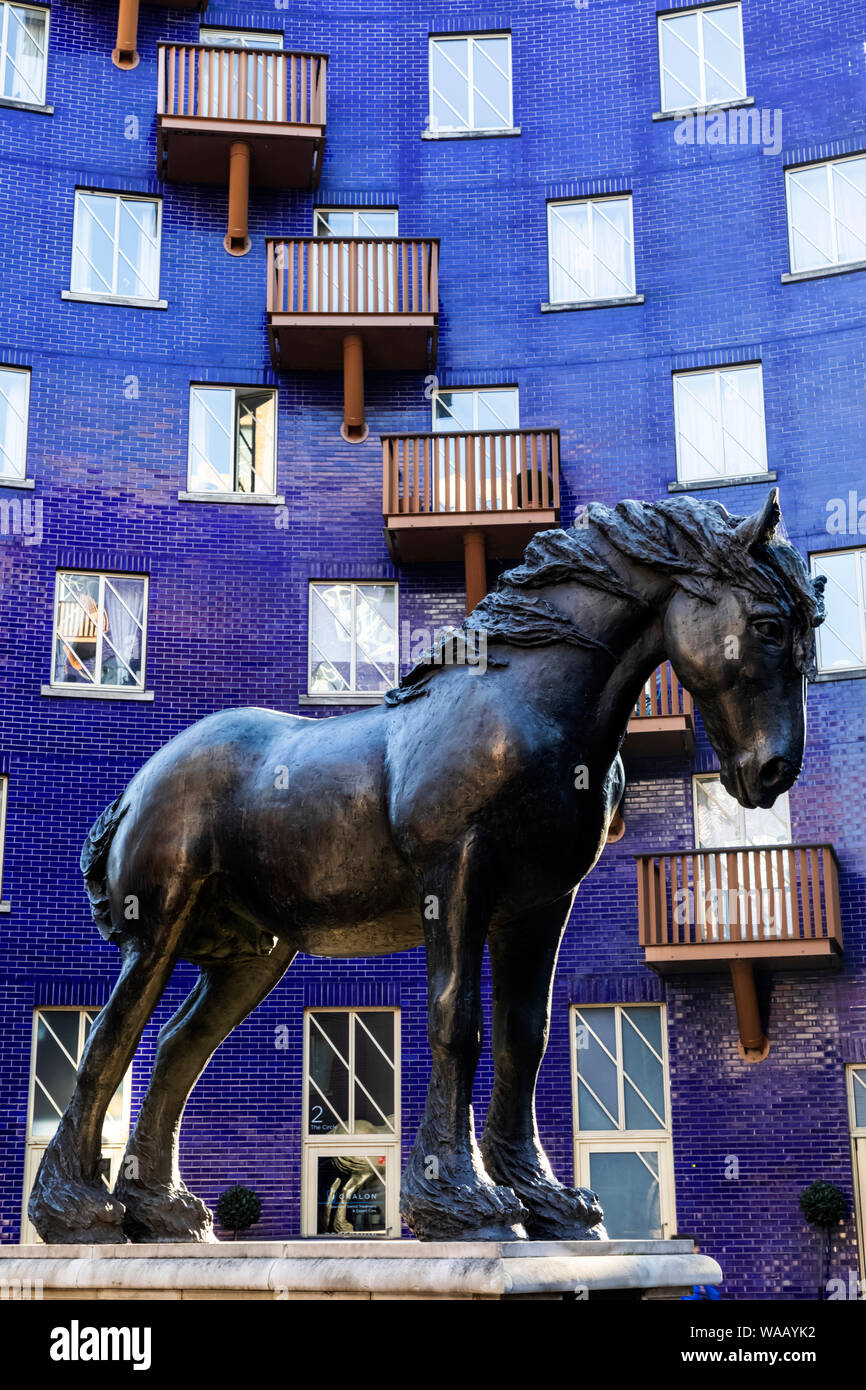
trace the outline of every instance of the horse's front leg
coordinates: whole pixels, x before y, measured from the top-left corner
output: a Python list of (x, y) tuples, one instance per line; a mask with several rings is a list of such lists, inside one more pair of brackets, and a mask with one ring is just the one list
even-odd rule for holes
[(428, 968), (428, 1028), (432, 1059), (432, 1069), (423, 1118), (401, 1186), (401, 1215), (416, 1237), (426, 1240), (500, 1240), (522, 1238), (523, 1207), (510, 1188), (495, 1185), (486, 1173), (475, 1138), (471, 1103), (472, 1087), (482, 1041), (483, 1023), (480, 996), (481, 957), (490, 916), (490, 867), (476, 836), (471, 834), (453, 846), (420, 882)]
[(495, 1081), (482, 1143), (483, 1160), (492, 1178), (513, 1188), (529, 1211), (525, 1224), (530, 1239), (604, 1239), (603, 1214), (594, 1193), (587, 1189), (566, 1187), (556, 1179), (538, 1136), (534, 1103), (536, 1080), (547, 1043), (551, 990), (559, 946), (573, 899), (572, 895), (548, 907), (540, 909), (498, 929), (489, 937), (494, 999), (493, 1034)]

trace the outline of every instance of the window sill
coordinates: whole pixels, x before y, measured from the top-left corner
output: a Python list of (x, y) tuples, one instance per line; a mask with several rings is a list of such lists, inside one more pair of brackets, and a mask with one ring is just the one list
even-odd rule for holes
[(654, 112), (651, 120), (656, 121), (679, 120), (689, 116), (695, 116), (714, 113), (730, 109), (735, 109), (753, 106), (755, 102), (754, 97), (743, 97), (725, 101), (716, 102), (707, 105), (682, 108), (672, 111)]
[(61, 298), (67, 301), (150, 309), (166, 310), (169, 303), (165, 300), (153, 300), (119, 296), (99, 295), (68, 290), (62, 290)]
[(812, 683), (827, 683), (833, 681), (861, 679), (866, 678), (866, 667), (861, 667), (844, 670), (819, 672)]
[(32, 489), (36, 486), (33, 479), (21, 478), (16, 478), (0, 476), (0, 486), (9, 488), (28, 489)]
[(345, 706), (356, 705), (360, 706), (381, 704), (384, 699), (384, 693), (375, 695), (342, 693), (338, 694), (301, 694), (298, 698), (298, 703), (303, 706), (318, 705), (330, 705)]
[(645, 300), (644, 294), (637, 294), (630, 296), (598, 300), (559, 302), (542, 302), (540, 306), (542, 313), (547, 313), (597, 309), (611, 307), (643, 304)]
[(11, 912), (11, 908), (12, 906), (10, 901), (0, 901), (0, 914), (7, 914)]
[(858, 261), (835, 266), (818, 268), (795, 272), (787, 272), (782, 274), (780, 278), (783, 284), (850, 273), (866, 269), (866, 261)]
[(285, 496), (277, 494), (257, 494), (179, 491), (177, 495), (179, 501), (199, 503), (209, 503), (237, 505), (285, 506)]
[(66, 686), (45, 684), (41, 686), (40, 692), (43, 696), (67, 698), (78, 698), (142, 702), (154, 702), (154, 691), (127, 690), (73, 685)]
[(420, 137), (424, 140), (431, 140), (436, 141), (477, 139), (503, 137), (515, 137), (521, 134), (521, 127), (512, 127), (508, 128), (499, 128), (461, 131), (457, 130), (436, 132), (428, 130), (423, 130)]
[(672, 482), (668, 484), (668, 493), (689, 492), (699, 490), (705, 490), (731, 486), (740, 486), (777, 481), (778, 476), (776, 470), (769, 470), (765, 472), (739, 476), (727, 476), (712, 480), (703, 479), (690, 482)]
[(34, 113), (50, 115), (54, 115), (54, 106), (50, 105), (34, 103), (29, 103), (13, 99), (2, 98), (0, 101), (0, 107), (12, 109), (17, 109)]

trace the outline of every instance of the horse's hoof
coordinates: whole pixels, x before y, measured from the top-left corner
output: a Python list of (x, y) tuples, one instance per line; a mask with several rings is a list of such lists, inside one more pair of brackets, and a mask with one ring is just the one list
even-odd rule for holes
[(185, 1188), (168, 1185), (140, 1186), (133, 1183), (125, 1183), (114, 1190), (125, 1206), (124, 1230), (132, 1243), (218, 1243), (214, 1233), (212, 1212), (204, 1203)]
[(526, 1239), (525, 1221), (527, 1210), (512, 1188), (495, 1184), (484, 1174), (472, 1170), (456, 1179), (442, 1172), (434, 1179), (414, 1171), (410, 1165), (403, 1179), (401, 1190), (401, 1216), (417, 1239), (425, 1241), (497, 1241)]
[(594, 1192), (584, 1188), (571, 1188), (541, 1181), (532, 1190), (523, 1189), (521, 1194), (529, 1209), (526, 1226), (530, 1240), (604, 1240), (608, 1238), (603, 1224), (603, 1211)]
[(126, 1240), (123, 1229), (124, 1207), (107, 1190), (103, 1184), (94, 1185), (60, 1180), (49, 1183), (40, 1181), (38, 1176), (28, 1203), (28, 1216), (43, 1241), (47, 1244), (124, 1244)]

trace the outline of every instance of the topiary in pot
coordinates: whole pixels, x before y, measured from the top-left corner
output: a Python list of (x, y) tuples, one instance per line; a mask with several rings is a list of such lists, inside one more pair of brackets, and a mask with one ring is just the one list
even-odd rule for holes
[(216, 1213), (219, 1224), (234, 1233), (233, 1238), (237, 1239), (237, 1233), (247, 1229), (259, 1220), (261, 1213), (261, 1202), (255, 1190), (242, 1185), (233, 1185), (220, 1196), (217, 1205)]
[(837, 1185), (817, 1179), (799, 1193), (799, 1205), (806, 1221), (820, 1230), (820, 1258), (818, 1300), (823, 1300), (827, 1280), (829, 1276), (830, 1250), (830, 1229), (844, 1220), (848, 1213), (848, 1200), (844, 1192)]

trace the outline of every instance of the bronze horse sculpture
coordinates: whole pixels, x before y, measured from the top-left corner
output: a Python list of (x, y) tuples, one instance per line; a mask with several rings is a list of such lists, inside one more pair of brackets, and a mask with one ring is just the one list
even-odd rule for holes
[[(377, 706), (331, 719), (311, 720), (257, 708), (229, 710), (201, 720), (158, 751), (93, 825), (80, 859), (95, 922), (122, 953), (121, 975), (89, 1038), (74, 1094), (44, 1155), (28, 1208), (40, 1236), (52, 1242), (212, 1241), (212, 1214), (182, 1183), (177, 1160), (178, 1131), (187, 1096), (216, 1048), (276, 985), (298, 951), (337, 959), (426, 947), (432, 1065), (425, 1111), (402, 1182), (400, 1211), (421, 1239), (587, 1238), (599, 1234), (602, 1214), (593, 1193), (558, 1182), (538, 1139), (533, 1093), (547, 1038), (550, 994), (558, 950), (577, 887), (598, 858), (625, 785), (619, 750), (631, 712), (650, 674), (667, 658), (700, 711), (727, 789), (744, 807), (767, 807), (797, 779), (805, 744), (805, 677), (814, 674), (814, 628), (824, 618), (821, 588), (794, 547), (775, 536), (779, 511), (775, 489), (755, 516), (739, 519), (715, 502), (680, 496), (653, 503), (590, 504), (572, 528), (539, 533), (452, 639), (456, 653), (474, 630), (488, 637), (487, 668), (427, 658)], [(179, 959), (201, 967), (195, 988), (160, 1033), (153, 1074), (112, 1196), (97, 1173), (103, 1116)], [(485, 942), (492, 965), (495, 1081), (481, 1144), (476, 1141), (470, 1096), (482, 1039), (480, 976)]]

